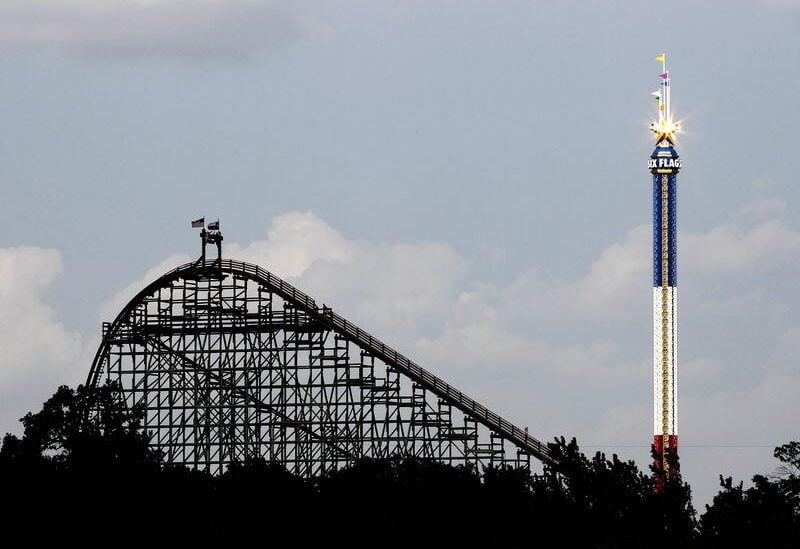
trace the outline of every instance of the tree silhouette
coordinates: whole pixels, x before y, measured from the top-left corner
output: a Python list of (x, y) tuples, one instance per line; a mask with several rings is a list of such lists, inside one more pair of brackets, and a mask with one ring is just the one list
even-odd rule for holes
[[(650, 547), (687, 546), (693, 542), (695, 534), (695, 512), (690, 502), (691, 492), (678, 473), (659, 478), (655, 470), (652, 476), (641, 472), (633, 461), (622, 461), (614, 454), (609, 460), (603, 452), (597, 452), (591, 459), (581, 453), (575, 438), (568, 443), (562, 436), (549, 446), (560, 463), (559, 473), (550, 472), (551, 478), (538, 481), (532, 490), (550, 507), (550, 524), (559, 524), (560, 541), (564, 547)], [(664, 483), (661, 491), (655, 488), (658, 482)], [(570, 527), (570, 524), (581, 524), (580, 528)]]
[(79, 528), (82, 545), (165, 542), (179, 545), (242, 544), (316, 546), (333, 543), (356, 547), (531, 547), (541, 545), (563, 548), (716, 547), (798, 547), (800, 538), (800, 442), (790, 442), (774, 450), (782, 465), (772, 476), (755, 475), (752, 488), (721, 477), (722, 489), (698, 521), (691, 500), (691, 489), (681, 478), (677, 454), (667, 455), (667, 472), (651, 464), (649, 475), (634, 463), (598, 452), (590, 458), (582, 453), (575, 439), (556, 438), (549, 446), (560, 467), (533, 474), (528, 470), (497, 466), (480, 471), (407, 456), (363, 460), (311, 480), (292, 475), (282, 465), (255, 458), (233, 464), (220, 476), (165, 463), (149, 446), (150, 438), (142, 427), (142, 410), (128, 408), (112, 383), (91, 392), (61, 386), (39, 411), (23, 417), (23, 436), (5, 435), (0, 453), (1, 516), (31, 544), (65, 542)]
[[(149, 448), (150, 437), (141, 428), (142, 410), (137, 408), (129, 409), (119, 398), (116, 383), (108, 382), (98, 388), (90, 390), (81, 385), (75, 390), (63, 385), (43, 404), (41, 411), (27, 414), (21, 419), (24, 429), (22, 439), (10, 434), (5, 435), (0, 453), (0, 460), (7, 465), (18, 464), (94, 468), (118, 465), (145, 464), (156, 464), (160, 462), (160, 454)], [(96, 413), (84, 414), (84, 406), (91, 406)]]
[(734, 485), (731, 477), (720, 477), (721, 490), (707, 507), (700, 521), (700, 537), (704, 547), (746, 546), (780, 548), (800, 546), (800, 480), (797, 475), (800, 470), (800, 442), (791, 442), (775, 449), (774, 455), (782, 464), (774, 478), (756, 474), (752, 479), (753, 486), (745, 489), (742, 482)]

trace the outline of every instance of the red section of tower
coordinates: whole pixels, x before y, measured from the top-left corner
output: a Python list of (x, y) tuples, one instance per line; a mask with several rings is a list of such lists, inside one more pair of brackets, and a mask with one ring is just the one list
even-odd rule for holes
[[(656, 435), (653, 439), (653, 444), (657, 454), (659, 456), (656, 462), (657, 467), (661, 467), (664, 454), (664, 437), (660, 435)], [(667, 435), (667, 450), (670, 450), (677, 455), (678, 449), (678, 435)]]

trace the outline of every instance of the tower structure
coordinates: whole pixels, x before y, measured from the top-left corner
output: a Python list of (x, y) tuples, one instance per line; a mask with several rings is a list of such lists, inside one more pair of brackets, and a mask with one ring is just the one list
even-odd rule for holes
[(658, 90), (652, 93), (658, 104), (658, 119), (651, 123), (651, 130), (656, 134), (656, 146), (648, 162), (653, 182), (653, 270), (654, 386), (654, 445), (659, 456), (658, 466), (668, 470), (667, 457), (668, 453), (676, 453), (678, 448), (678, 431), (677, 304), (677, 175), (681, 167), (681, 161), (674, 147), (674, 139), (679, 127), (673, 116), (671, 105), (670, 77), (666, 65), (666, 55), (662, 54), (655, 59), (662, 64), (661, 82)]

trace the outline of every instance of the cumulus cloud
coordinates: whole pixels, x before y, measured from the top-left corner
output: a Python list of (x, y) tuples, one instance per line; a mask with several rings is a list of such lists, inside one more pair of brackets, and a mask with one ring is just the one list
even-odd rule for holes
[[(775, 272), (783, 269), (800, 267), (800, 233), (786, 225), (780, 216), (785, 210), (785, 201), (775, 198), (755, 199), (739, 207), (732, 213), (733, 221), (713, 227), (704, 232), (680, 232), (678, 238), (681, 272), (703, 285), (713, 280), (715, 285), (723, 284), (726, 277)], [(556, 302), (564, 309), (571, 309), (581, 318), (611, 320), (620, 320), (649, 306), (649, 295), (642, 291), (642, 284), (648, 284), (652, 273), (651, 252), (652, 226), (648, 224), (632, 228), (620, 242), (610, 244), (591, 265), (587, 274), (573, 284), (554, 283), (537, 283), (537, 292), (551, 296), (558, 295)], [(750, 291), (741, 289), (729, 297), (731, 301), (749, 305), (759, 298), (758, 284), (749, 286)]]
[(789, 266), (797, 266), (800, 259), (800, 233), (789, 228), (779, 219), (771, 219), (749, 229), (732, 223), (715, 227), (705, 234), (682, 234), (678, 243), (686, 264), (700, 274), (707, 276), (726, 274), (762, 272)]
[(580, 313), (596, 318), (602, 317), (607, 320), (610, 315), (617, 317), (629, 313), (634, 309), (640, 310), (643, 305), (650, 303), (649, 295), (642, 292), (642, 285), (650, 280), (652, 267), (650, 247), (652, 240), (652, 229), (650, 225), (642, 225), (629, 231), (622, 242), (612, 244), (604, 250), (598, 259), (592, 263), (589, 272), (576, 286), (572, 306)]
[(44, 376), (51, 373), (54, 368), (70, 366), (72, 360), (80, 354), (82, 347), (81, 335), (68, 331), (56, 318), (56, 313), (44, 300), (44, 292), (63, 272), (63, 264), (59, 251), (32, 247), (0, 249), (0, 356), (2, 360), (0, 371), (0, 383), (13, 383), (21, 377)]
[(160, 262), (156, 265), (146, 271), (143, 276), (119, 291), (112, 297), (101, 304), (99, 311), (99, 320), (109, 322), (113, 321), (122, 309), (135, 295), (149, 284), (170, 270), (185, 263), (189, 262), (192, 258), (184, 254), (174, 254)]
[(345, 237), (309, 211), (305, 212), (294, 211), (278, 216), (273, 219), (265, 240), (257, 240), (245, 246), (234, 243), (226, 247), (226, 254), (260, 265), (281, 277), (289, 279), (296, 279), (304, 275), (315, 262), (322, 261), (337, 264), (347, 264), (353, 261), (357, 253), (357, 243), (348, 241)]
[(87, 348), (81, 335), (68, 329), (58, 321), (56, 311), (46, 303), (45, 292), (63, 272), (62, 258), (57, 250), (33, 247), (0, 248), (0, 432), (18, 430), (17, 420), (27, 411), (36, 408), (55, 386), (61, 383), (74, 383), (84, 372), (79, 365), (86, 360)]
[(274, 51), (295, 40), (325, 32), (324, 24), (303, 11), (296, 1), (259, 0), (4, 0), (0, 5), (0, 52), (55, 52), (83, 58), (106, 59), (125, 57), (159, 57), (191, 60), (211, 58), (244, 58)]
[(228, 247), (226, 254), (258, 264), (300, 286), (303, 290), (335, 307), (355, 321), (361, 322), (378, 333), (408, 334), (419, 330), (421, 325), (446, 309), (456, 280), (463, 269), (463, 261), (447, 244), (432, 242), (409, 244), (388, 244), (348, 239), (311, 212), (289, 212), (275, 218), (267, 233), (267, 238), (244, 246), (234, 244)]

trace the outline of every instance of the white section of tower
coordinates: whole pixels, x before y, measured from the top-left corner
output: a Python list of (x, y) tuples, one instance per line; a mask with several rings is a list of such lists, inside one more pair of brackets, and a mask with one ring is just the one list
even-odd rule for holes
[[(654, 406), (654, 435), (678, 435), (677, 377), (677, 287), (653, 287), (653, 314)], [(663, 305), (666, 296), (666, 310)]]

